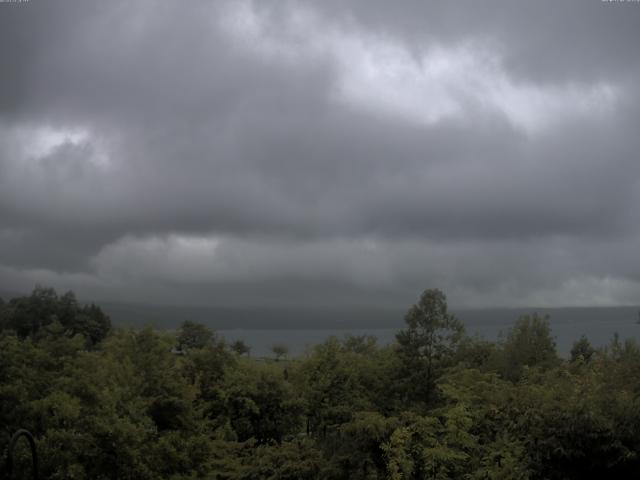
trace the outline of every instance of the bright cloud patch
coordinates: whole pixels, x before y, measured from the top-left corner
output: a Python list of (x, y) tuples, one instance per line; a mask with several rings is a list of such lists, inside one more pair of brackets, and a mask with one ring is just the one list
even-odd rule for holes
[(24, 146), (24, 151), (27, 157), (40, 158), (50, 155), (58, 148), (66, 144), (75, 145), (79, 145), (88, 141), (89, 135), (86, 130), (78, 129), (61, 129), (45, 126), (41, 127), (31, 128), (21, 131), (19, 137)]
[(404, 45), (390, 37), (336, 27), (322, 22), (312, 11), (300, 9), (292, 11), (289, 17), (275, 19), (264, 16), (249, 3), (233, 4), (224, 21), (225, 30), (245, 48), (262, 56), (293, 64), (327, 60), (334, 65), (336, 73), (334, 92), (338, 100), (375, 113), (398, 116), (421, 124), (430, 125), (446, 119), (461, 118), (476, 112), (502, 115), (517, 129), (533, 134), (580, 116), (601, 116), (610, 113), (620, 93), (616, 87), (607, 83), (540, 86), (536, 84), (516, 81), (505, 69), (500, 56), (481, 41), (450, 45), (425, 45), (421, 53), (410, 52)]
[(88, 130), (84, 128), (68, 127), (54, 127), (47, 125), (19, 125), (1, 132), (1, 136), (4, 140), (5, 147), (10, 146), (14, 156), (22, 162), (32, 164), (54, 156), (65, 148), (84, 150), (83, 161), (88, 164), (100, 168), (107, 168), (111, 163), (108, 155), (101, 141)]
[(179, 235), (171, 235), (164, 237), (153, 237), (139, 238), (127, 236), (112, 244), (106, 246), (93, 260), (93, 265), (100, 276), (116, 278), (153, 278), (166, 281), (170, 280), (192, 282), (202, 281), (210, 278), (215, 275), (216, 253), (219, 243), (219, 239), (212, 237), (202, 237)]
[(92, 262), (98, 275), (116, 278), (152, 278), (157, 280), (193, 282), (210, 282), (230, 280), (247, 281), (258, 278), (283, 277), (291, 276), (324, 278), (339, 275), (349, 277), (352, 282), (367, 284), (387, 282), (390, 278), (385, 279), (389, 265), (373, 240), (369, 239), (355, 240), (338, 240), (323, 242), (308, 242), (304, 243), (257, 239), (251, 240), (232, 237), (211, 235), (205, 236), (172, 234), (165, 236), (137, 237), (126, 236), (103, 248)]

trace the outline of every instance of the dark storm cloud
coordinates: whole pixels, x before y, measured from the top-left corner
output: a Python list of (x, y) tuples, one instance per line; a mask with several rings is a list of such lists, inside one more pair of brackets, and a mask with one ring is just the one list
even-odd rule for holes
[(34, 2), (0, 5), (0, 57), (4, 66), (0, 86), (0, 281), (15, 289), (37, 282), (85, 291), (92, 296), (195, 302), (300, 302), (405, 302), (429, 284), (446, 287), (459, 304), (556, 303), (631, 303), (640, 291), (640, 263), (619, 253), (635, 250), (640, 234), (637, 210), (640, 188), (637, 129), (640, 112), (637, 47), (640, 5), (599, 2), (415, 2), (396, 9), (386, 2), (183, 3), (173, 2)]

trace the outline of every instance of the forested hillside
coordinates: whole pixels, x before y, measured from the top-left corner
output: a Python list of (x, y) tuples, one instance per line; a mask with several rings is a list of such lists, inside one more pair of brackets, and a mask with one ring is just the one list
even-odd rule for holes
[[(514, 320), (514, 325), (497, 343), (467, 336), (462, 323), (449, 313), (443, 292), (428, 289), (408, 311), (394, 344), (382, 347), (371, 337), (330, 338), (302, 357), (287, 358), (286, 349), (273, 358), (254, 358), (243, 344), (227, 345), (213, 332), (196, 322), (185, 322), (177, 333), (144, 329), (113, 329), (106, 314), (98, 306), (81, 306), (72, 293), (58, 295), (53, 290), (38, 288), (29, 296), (0, 302), (0, 446), (4, 458), (10, 434), (23, 427), (35, 434), (42, 479), (461, 479), (526, 479), (631, 478), (640, 472), (640, 347), (632, 340), (621, 343), (615, 336), (606, 348), (593, 349), (586, 338), (577, 338), (569, 359), (558, 357), (547, 319), (534, 315)], [(19, 449), (18, 474), (28, 477), (27, 449)]]

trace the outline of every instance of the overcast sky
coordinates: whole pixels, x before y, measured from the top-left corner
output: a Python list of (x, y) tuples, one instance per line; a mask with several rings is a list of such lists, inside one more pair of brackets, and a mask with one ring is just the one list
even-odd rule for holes
[(639, 304), (640, 295), (640, 2), (603, 2), (599, 0), (390, 2), (386, 0), (336, 1), (34, 1), (0, 4), (0, 290), (29, 292), (36, 283), (74, 290), (82, 298), (199, 305), (399, 305), (412, 303), (425, 287), (442, 287), (454, 307)]

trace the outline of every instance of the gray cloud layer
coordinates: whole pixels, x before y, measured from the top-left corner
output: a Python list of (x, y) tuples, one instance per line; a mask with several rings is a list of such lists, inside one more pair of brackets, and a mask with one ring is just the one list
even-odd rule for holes
[(0, 5), (0, 266), (0, 282), (7, 290), (28, 289), (36, 282), (72, 289), (92, 298), (227, 304), (406, 304), (428, 285), (445, 288), (456, 306), (638, 304), (640, 296), (640, 232), (639, 91), (640, 4), (632, 2), (407, 2), (401, 9), (386, 2), (179, 2), (33, 2)]

